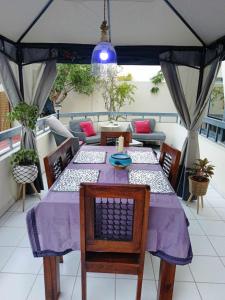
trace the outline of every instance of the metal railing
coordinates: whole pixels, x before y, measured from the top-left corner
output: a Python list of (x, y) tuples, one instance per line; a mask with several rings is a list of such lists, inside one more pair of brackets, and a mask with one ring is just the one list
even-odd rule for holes
[[(118, 118), (118, 122), (129, 122), (133, 118), (150, 118), (148, 117), (154, 118), (157, 122), (161, 123), (165, 122), (170, 123), (178, 123), (178, 115), (175, 113), (154, 113), (132, 112), (118, 112), (120, 113), (112, 112), (82, 112), (76, 113), (70, 112), (72, 113), (59, 113), (57, 116), (61, 119), (67, 119), (72, 120), (78, 118), (91, 118), (95, 122), (108, 121), (109, 119)], [(21, 127), (22, 126), (19, 126), (0, 132), (0, 157), (5, 154), (11, 151), (20, 145)], [(46, 123), (46, 120), (48, 117), (38, 119), (36, 128), (35, 132), (37, 137), (50, 129), (49, 128)]]
[[(0, 157), (8, 152), (12, 151), (14, 149), (20, 145), (21, 131), (21, 126), (17, 126), (4, 131), (0, 132)], [(46, 118), (42, 118), (38, 119), (35, 131), (36, 136), (38, 136), (49, 130), (49, 128), (46, 123), (46, 119), (49, 117), (44, 117)]]
[(147, 118), (151, 117), (155, 119), (156, 119), (156, 121), (161, 123), (166, 122), (177, 123), (178, 121), (178, 114), (176, 113), (163, 113), (155, 112), (151, 113), (143, 112), (94, 112), (80, 112), (78, 113), (73, 112), (69, 113), (59, 113), (59, 118), (68, 118), (71, 120), (73, 120), (77, 118), (94, 118), (93, 121), (96, 122), (106, 121), (111, 119), (116, 118), (118, 122), (128, 122), (133, 118)]
[(205, 117), (203, 120), (203, 122), (201, 127), (199, 133), (209, 139), (217, 143), (219, 143), (225, 145), (225, 121), (216, 119), (215, 118)]

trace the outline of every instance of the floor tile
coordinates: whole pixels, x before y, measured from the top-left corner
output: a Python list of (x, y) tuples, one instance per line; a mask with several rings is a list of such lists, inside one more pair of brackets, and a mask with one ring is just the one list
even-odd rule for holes
[(7, 211), (5, 214), (0, 217), (0, 226), (4, 226), (4, 224), (13, 213), (12, 211)]
[(185, 282), (175, 282), (173, 296), (173, 300), (201, 300), (198, 290), (195, 283)]
[[(88, 277), (87, 280), (87, 300), (115, 300), (115, 279), (107, 278), (100, 278)], [(72, 300), (81, 300), (81, 278), (77, 276), (76, 282), (74, 288)]]
[[(72, 296), (73, 288), (75, 283), (75, 279), (77, 278), (70, 276), (60, 276), (60, 288), (61, 290), (59, 300), (70, 300)], [(39, 275), (37, 277), (30, 293), (27, 300), (45, 300), (44, 280), (43, 276)]]
[(217, 254), (214, 249), (209, 240), (207, 237), (208, 236), (198, 236), (194, 235), (190, 237), (191, 239), (191, 243), (194, 256), (195, 255), (204, 255), (213, 256), (217, 256)]
[(182, 202), (182, 206), (184, 210), (186, 217), (190, 220), (195, 219), (195, 217), (192, 213), (189, 207), (188, 208), (186, 201), (185, 204), (183, 200)]
[[(192, 275), (190, 271), (189, 265), (186, 265), (182, 266), (177, 266), (176, 269), (175, 281), (182, 281), (193, 282), (194, 280)], [(152, 256), (152, 257), (154, 272), (156, 280), (158, 280), (159, 276), (160, 259), (156, 257)]]
[(221, 283), (225, 283), (225, 268), (224, 266), (218, 257), (202, 256), (194, 256), (192, 263), (190, 264), (190, 268), (196, 282), (202, 282)]
[(210, 203), (212, 207), (219, 208), (225, 208), (225, 199), (220, 196), (214, 197), (210, 197), (210, 195), (207, 199), (209, 203)]
[(30, 248), (16, 248), (16, 249), (10, 258), (5, 266), (2, 270), (2, 272), (11, 273), (15, 273), (34, 274), (38, 274), (39, 271), (42, 265), (42, 259), (40, 258), (34, 258), (32, 252)]
[[(144, 279), (155, 280), (154, 275), (152, 262), (150, 254), (147, 251), (145, 255), (144, 273), (143, 277)], [(116, 278), (134, 279), (136, 280), (138, 276), (134, 275), (120, 274), (116, 274)]]
[(77, 274), (80, 262), (80, 251), (73, 251), (63, 256), (64, 262), (60, 264), (60, 274), (63, 275), (67, 275), (76, 276)]
[[(135, 298), (137, 286), (137, 282), (136, 280), (122, 279), (116, 279), (116, 300), (134, 300)], [(155, 300), (156, 298), (156, 286), (154, 281), (149, 280), (145, 280), (143, 281), (142, 290), (142, 295), (141, 299), (144, 300)]]
[(15, 249), (14, 247), (0, 247), (0, 270), (2, 269), (12, 254)]
[(20, 242), (19, 241), (18, 247), (30, 248), (30, 246), (31, 248), (30, 243), (27, 231), (26, 231), (25, 235)]
[(35, 275), (27, 274), (8, 274), (0, 273), (0, 291), (1, 299), (8, 300), (23, 300), (27, 299), (27, 297), (34, 283), (36, 277)]
[[(37, 205), (40, 200), (35, 196), (30, 196), (30, 198), (27, 194), (25, 201), (25, 212), (26, 212), (34, 206)], [(17, 200), (9, 209), (9, 211), (14, 212), (23, 212), (22, 209), (23, 201), (21, 200)]]
[(211, 236), (209, 236), (209, 238), (212, 244), (219, 256), (225, 256), (225, 237)]
[(13, 213), (4, 224), (5, 227), (22, 227), (26, 228), (26, 212), (13, 212)]
[(23, 228), (16, 228), (4, 227), (0, 227), (0, 246), (17, 246), (17, 245), (22, 239), (25, 235), (25, 229)]
[(201, 295), (203, 300), (224, 300), (225, 298), (225, 284), (221, 284), (203, 283), (197, 283), (197, 286)]
[(197, 220), (190, 220), (189, 223), (190, 223), (188, 228), (190, 236), (191, 235), (205, 235), (204, 231), (202, 229)]
[(195, 217), (195, 219), (200, 220), (221, 220), (221, 218), (217, 213), (214, 208), (210, 207), (204, 207), (203, 209), (201, 208), (200, 207), (198, 215), (197, 212), (196, 208), (190, 208), (190, 209), (192, 213)]
[(221, 236), (225, 236), (225, 222), (223, 221), (219, 221), (203, 220), (199, 220), (199, 223), (202, 228), (204, 231), (206, 235), (212, 235)]
[(221, 218), (223, 220), (225, 220), (225, 206), (223, 209), (222, 207), (220, 208), (216, 207), (215, 209), (217, 213)]

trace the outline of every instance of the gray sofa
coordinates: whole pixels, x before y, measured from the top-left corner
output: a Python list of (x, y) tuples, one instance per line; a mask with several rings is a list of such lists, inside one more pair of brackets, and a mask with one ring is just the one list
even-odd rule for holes
[(100, 143), (100, 137), (101, 139), (100, 133), (98, 133), (94, 136), (86, 137), (85, 133), (82, 130), (80, 126), (80, 122), (87, 121), (93, 121), (90, 119), (84, 118), (86, 119), (82, 119), (72, 120), (69, 122), (69, 129), (73, 135), (74, 137), (78, 137), (80, 141), (82, 141), (86, 143), (87, 144), (96, 144)]
[[(150, 141), (157, 142), (164, 142), (166, 138), (166, 136), (164, 132), (154, 131), (156, 122), (155, 119), (132, 119), (131, 122), (130, 129), (132, 133), (132, 138), (141, 142), (152, 142)], [(142, 121), (144, 120), (148, 120), (150, 121), (150, 125), (152, 132), (153, 133), (136, 133), (135, 130), (135, 121)]]

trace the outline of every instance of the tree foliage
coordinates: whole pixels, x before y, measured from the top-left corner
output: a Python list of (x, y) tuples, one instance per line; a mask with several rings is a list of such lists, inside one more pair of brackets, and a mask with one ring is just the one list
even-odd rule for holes
[(112, 69), (112, 70), (108, 72), (108, 76), (100, 81), (100, 85), (102, 89), (102, 94), (104, 101), (105, 107), (107, 111), (115, 112), (119, 112), (122, 107), (126, 104), (130, 104), (135, 101), (134, 100), (134, 95), (136, 87), (134, 84), (129, 83), (126, 81), (121, 82), (120, 79), (118, 81), (118, 69)]
[(156, 75), (151, 78), (151, 80), (153, 87), (151, 89), (151, 93), (153, 94), (157, 94), (159, 91), (159, 85), (162, 84), (163, 80), (164, 80), (164, 76), (162, 71), (160, 71), (162, 70), (158, 71)]
[(96, 84), (96, 79), (91, 73), (91, 65), (65, 64), (57, 64), (57, 77), (53, 86), (50, 97), (54, 102), (58, 104), (61, 103), (72, 90), (77, 92), (80, 94), (91, 95), (94, 91)]

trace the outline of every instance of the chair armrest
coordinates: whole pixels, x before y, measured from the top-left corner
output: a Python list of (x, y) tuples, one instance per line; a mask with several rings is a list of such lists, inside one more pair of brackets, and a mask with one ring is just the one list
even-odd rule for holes
[(71, 130), (69, 131), (75, 136), (73, 137), (78, 137), (80, 141), (86, 142), (86, 136), (84, 132), (75, 132)]

